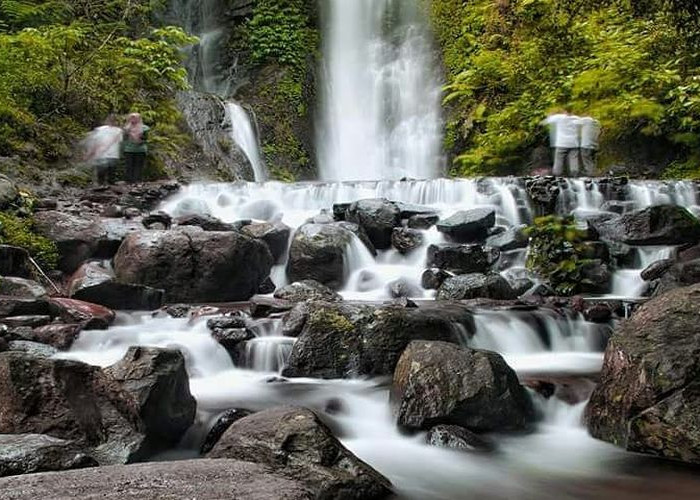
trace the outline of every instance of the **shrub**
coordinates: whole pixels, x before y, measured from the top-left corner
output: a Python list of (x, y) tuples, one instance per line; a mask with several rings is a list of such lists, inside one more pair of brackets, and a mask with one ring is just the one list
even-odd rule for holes
[(0, 212), (0, 243), (20, 247), (28, 251), (41, 267), (46, 270), (51, 270), (56, 268), (58, 261), (58, 251), (54, 242), (36, 233), (34, 229), (34, 223), (31, 217), (23, 218), (7, 212)]

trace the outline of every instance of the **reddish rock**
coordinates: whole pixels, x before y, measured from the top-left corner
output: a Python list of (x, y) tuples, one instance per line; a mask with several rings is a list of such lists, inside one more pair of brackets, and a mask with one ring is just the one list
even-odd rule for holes
[(66, 323), (77, 323), (83, 325), (83, 329), (106, 329), (114, 320), (116, 316), (114, 312), (106, 307), (99, 305), (74, 299), (62, 298), (51, 298), (50, 305), (56, 316), (58, 316)]

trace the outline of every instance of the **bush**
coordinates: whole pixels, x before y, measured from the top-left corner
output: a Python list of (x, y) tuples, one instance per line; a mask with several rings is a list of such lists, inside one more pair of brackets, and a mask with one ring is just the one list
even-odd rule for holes
[(36, 233), (34, 229), (33, 219), (30, 217), (24, 218), (5, 212), (0, 212), (0, 244), (5, 244), (20, 247), (28, 251), (29, 253), (44, 270), (51, 270), (56, 268), (59, 256), (57, 248), (54, 242)]

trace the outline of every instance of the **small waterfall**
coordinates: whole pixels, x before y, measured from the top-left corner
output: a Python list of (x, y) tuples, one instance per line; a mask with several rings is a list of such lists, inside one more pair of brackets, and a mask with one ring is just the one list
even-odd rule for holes
[(671, 181), (667, 182), (659, 181), (639, 181), (630, 183), (629, 188), (630, 197), (638, 208), (641, 208), (653, 205), (670, 204), (681, 206), (688, 208), (697, 207), (698, 203), (697, 189), (694, 183), (689, 181)]
[(638, 298), (642, 297), (650, 285), (641, 278), (641, 272), (654, 262), (670, 258), (673, 252), (673, 247), (636, 247), (634, 250), (636, 254), (635, 261), (638, 265), (633, 269), (619, 269), (614, 272), (612, 280), (610, 297), (634, 298)]
[(258, 137), (253, 119), (247, 111), (242, 106), (237, 103), (229, 100), (226, 104), (227, 117), (231, 124), (231, 137), (235, 144), (237, 144), (245, 154), (250, 163), (254, 173), (254, 178), (256, 182), (263, 182), (267, 180), (267, 171), (260, 152)]
[(295, 338), (285, 337), (280, 334), (281, 326), (281, 320), (274, 319), (261, 321), (249, 327), (257, 337), (246, 342), (244, 356), (240, 368), (245, 368), (260, 372), (272, 372), (276, 373), (280, 372), (287, 362), (293, 346)]
[(420, 0), (320, 0), (324, 23), (323, 40), (323, 88), (318, 143), (321, 178), (328, 180), (422, 178), (435, 177), (439, 171), (441, 152), (441, 132), (439, 67), (434, 59), (431, 39)]

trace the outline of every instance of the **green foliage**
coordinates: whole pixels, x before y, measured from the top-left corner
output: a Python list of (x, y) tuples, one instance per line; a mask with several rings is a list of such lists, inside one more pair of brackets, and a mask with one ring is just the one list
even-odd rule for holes
[(338, 333), (349, 333), (355, 330), (353, 323), (343, 315), (336, 311), (328, 309), (320, 309), (310, 314), (309, 321), (312, 328), (320, 331), (324, 331)]
[(525, 166), (523, 160), (534, 147), (547, 144), (547, 131), (539, 124), (550, 111), (564, 107), (581, 114), (589, 114), (599, 119), (603, 128), (602, 146), (607, 161), (615, 161), (615, 148), (621, 143), (651, 139), (671, 143), (681, 160), (698, 156), (700, 149), (700, 49), (691, 41), (699, 30), (684, 29), (691, 21), (694, 10), (688, 3), (669, 0), (647, 0), (644, 8), (627, 0), (516, 0), (495, 2), (491, 0), (433, 0), (432, 17), (441, 46), (448, 77), (445, 100), (449, 113), (449, 143), (457, 154), (453, 172), (460, 175), (520, 173)]
[(30, 218), (23, 218), (8, 212), (0, 212), (0, 244), (4, 244), (21, 247), (28, 251), (29, 253), (43, 269), (48, 270), (55, 269), (58, 262), (58, 251), (54, 242), (38, 234), (34, 231), (33, 220)]
[(591, 260), (586, 258), (587, 251), (583, 243), (586, 233), (577, 227), (572, 217), (547, 216), (536, 219), (534, 225), (529, 227), (526, 231), (531, 240), (526, 263), (527, 268), (548, 281), (558, 294), (569, 295), (576, 293), (580, 288), (588, 283), (583, 272), (586, 265), (590, 264)]

